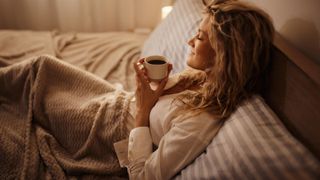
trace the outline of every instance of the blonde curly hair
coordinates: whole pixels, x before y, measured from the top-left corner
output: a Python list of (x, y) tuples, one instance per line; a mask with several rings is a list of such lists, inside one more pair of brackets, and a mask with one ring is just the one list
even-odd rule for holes
[(257, 7), (248, 3), (235, 0), (217, 0), (207, 4), (203, 1), (205, 8), (205, 14), (209, 16), (211, 25), (209, 32), (209, 37), (210, 43), (215, 52), (216, 56), (212, 60), (214, 64), (201, 88), (193, 93), (187, 93), (182, 95), (179, 99), (190, 108), (195, 111), (209, 110), (217, 119), (225, 119), (232, 113), (241, 101), (248, 98), (252, 95), (260, 92), (266, 75), (266, 71), (269, 64), (270, 56), (270, 51), (272, 44), (274, 33), (273, 23), (267, 13)]

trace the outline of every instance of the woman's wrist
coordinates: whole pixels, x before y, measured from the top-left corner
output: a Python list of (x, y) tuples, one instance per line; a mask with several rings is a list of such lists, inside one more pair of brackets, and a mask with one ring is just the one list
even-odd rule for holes
[(148, 110), (138, 110), (136, 115), (135, 122), (135, 127), (145, 127), (147, 126), (148, 128), (149, 124), (149, 117), (150, 111)]

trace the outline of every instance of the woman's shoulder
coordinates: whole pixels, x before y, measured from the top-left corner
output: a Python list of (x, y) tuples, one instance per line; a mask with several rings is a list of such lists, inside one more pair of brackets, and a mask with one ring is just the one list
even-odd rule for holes
[(190, 112), (191, 113), (186, 113), (182, 115), (178, 116), (171, 122), (172, 124), (171, 128), (178, 128), (186, 132), (191, 135), (198, 137), (201, 141), (208, 143), (216, 134), (219, 130), (222, 125), (222, 121), (219, 120), (214, 117), (210, 112), (206, 111), (201, 111), (200, 113), (194, 114)]

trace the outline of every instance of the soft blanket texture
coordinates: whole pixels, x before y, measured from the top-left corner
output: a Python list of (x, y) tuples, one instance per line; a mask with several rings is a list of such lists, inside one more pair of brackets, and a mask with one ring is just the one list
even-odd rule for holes
[(0, 66), (5, 66), (23, 61), (28, 58), (45, 54), (51, 55), (56, 57), (79, 68), (94, 74), (104, 79), (113, 84), (121, 83), (124, 89), (128, 91), (133, 91), (135, 87), (134, 71), (132, 65), (133, 62), (138, 60), (140, 56), (141, 48), (147, 35), (127, 32), (88, 33), (62, 33), (46, 31), (26, 31), (0, 30)]
[(128, 113), (129, 102), (132, 95), (116, 89), (112, 85), (90, 73), (81, 70), (52, 57), (46, 56), (40, 56), (9, 66), (0, 68), (0, 152), (0, 179), (49, 179), (86, 178), (121, 178), (124, 174), (119, 165), (113, 147), (113, 143), (127, 137), (128, 133), (125, 123)]

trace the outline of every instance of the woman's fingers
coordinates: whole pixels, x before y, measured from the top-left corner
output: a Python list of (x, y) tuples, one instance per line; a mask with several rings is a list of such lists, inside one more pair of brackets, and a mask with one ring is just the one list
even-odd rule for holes
[(145, 58), (141, 58), (138, 62), (143, 63)]
[(146, 58), (143, 58), (138, 61), (138, 65), (140, 69), (141, 70), (142, 70), (144, 77), (147, 81), (149, 84), (150, 82), (150, 80), (148, 76), (147, 75), (147, 70), (144, 66), (143, 64), (145, 59)]
[(156, 92), (158, 95), (159, 96), (163, 93), (165, 86), (168, 80), (168, 77), (165, 78), (161, 80), (159, 85), (158, 86), (156, 90)]
[(134, 63), (133, 66), (134, 64), (134, 68), (136, 72), (137, 78), (138, 81), (145, 87), (149, 86), (148, 78), (146, 76), (145, 70), (144, 68), (140, 68), (139, 65), (139, 63)]
[(144, 67), (143, 62), (144, 64), (144, 59), (146, 58), (140, 58), (142, 59), (138, 60), (137, 64), (140, 70), (142, 70), (143, 74), (145, 75), (146, 79), (148, 79), (147, 76), (147, 72), (145, 71), (147, 71)]
[(169, 63), (168, 66), (168, 76), (173, 68), (173, 65)]
[(162, 94), (164, 89), (169, 77), (169, 75), (172, 69), (172, 64), (169, 64), (168, 67), (168, 72), (166, 77), (162, 80), (161, 80), (159, 85), (156, 91), (158, 91), (156, 92), (160, 95)]

